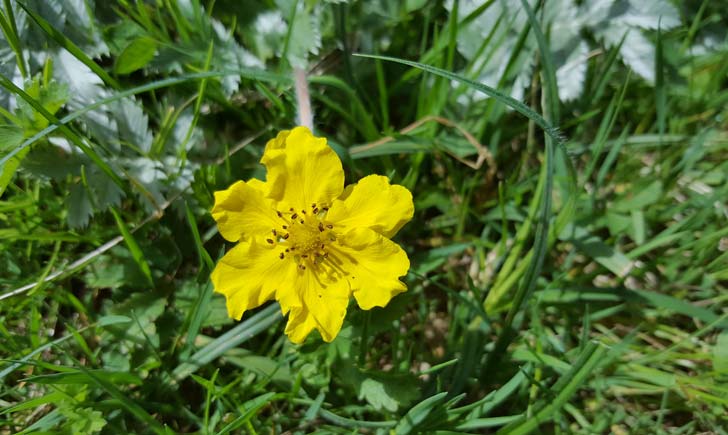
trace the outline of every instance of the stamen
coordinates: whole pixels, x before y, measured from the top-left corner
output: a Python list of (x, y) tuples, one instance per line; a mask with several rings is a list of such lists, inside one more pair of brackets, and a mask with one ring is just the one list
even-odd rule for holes
[(323, 224), (319, 222), (318, 227), (318, 228), (320, 232), (324, 232), (324, 228)]
[(302, 254), (302, 258), (308, 258), (308, 255), (306, 254)]
[(279, 256), (280, 259), (284, 259), (285, 257), (284, 253), (280, 253)]
[(330, 209), (328, 207), (324, 207), (322, 208), (324, 211), (328, 211)]
[(305, 216), (306, 212), (305, 210), (301, 210), (302, 214), (304, 214)]
[(311, 208), (316, 208), (316, 203), (313, 203), (311, 206)]
[(318, 214), (319, 210), (318, 208), (314, 208), (313, 211), (314, 214)]
[(272, 239), (266, 239), (266, 242), (270, 243), (268, 244), (272, 244), (274, 243)]
[(299, 222), (302, 224), (306, 223), (305, 222), (302, 218)]
[(277, 233), (275, 229), (273, 229), (272, 232), (273, 236), (277, 236)]
[(332, 224), (328, 224), (325, 226), (329, 229), (332, 229), (333, 227), (333, 225)]
[(298, 217), (297, 213), (292, 213), (294, 214), (290, 217), (293, 219), (296, 219)]
[(287, 225), (282, 225), (282, 229), (286, 230), (288, 227)]
[(280, 211), (276, 211), (277, 215), (277, 216), (282, 218), (283, 216), (283, 215)]
[(292, 208), (289, 208), (289, 211), (294, 212), (294, 208), (290, 207)]
[(289, 235), (291, 234), (287, 233), (282, 236), (284, 238), (282, 239), (287, 239), (291, 236)]
[(299, 269), (304, 270), (307, 268), (303, 265), (299, 265), (299, 267), (298, 265)]

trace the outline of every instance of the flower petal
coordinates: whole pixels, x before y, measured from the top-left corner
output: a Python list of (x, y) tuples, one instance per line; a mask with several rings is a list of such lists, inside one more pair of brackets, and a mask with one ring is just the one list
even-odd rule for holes
[[(289, 318), (285, 332), (293, 343), (301, 343), (313, 329), (318, 329), (325, 342), (330, 342), (336, 337), (342, 326), (349, 300), (350, 293), (349, 284), (346, 280), (327, 280), (326, 276), (322, 274), (320, 270), (310, 268), (299, 272), (296, 282), (298, 296), (303, 303), (301, 307), (290, 307)], [(288, 311), (287, 302), (279, 299), (283, 312)]]
[(369, 228), (387, 237), (391, 237), (405, 224), (413, 217), (414, 209), (412, 195), (408, 189), (399, 185), (391, 185), (386, 177), (378, 175), (371, 175), (361, 179), (357, 184), (348, 186), (340, 198), (333, 202), (326, 219), (334, 224), (352, 228), (360, 227)]
[(292, 130), (280, 132), (277, 137), (268, 142), (261, 162), (266, 166), (269, 189), (268, 196), (296, 210), (309, 209), (313, 203), (327, 207), (343, 191), (344, 174), (341, 162), (335, 152), (328, 146), (325, 138), (317, 138), (305, 127), (297, 127)]
[(393, 296), (407, 290), (405, 284), (399, 281), (399, 277), (406, 275), (410, 264), (406, 253), (395, 243), (375, 231), (365, 228), (355, 228), (338, 237), (336, 244), (331, 245), (331, 252), (329, 259), (336, 262), (338, 267), (347, 273), (346, 279), (349, 283), (354, 296), (360, 308), (367, 310), (377, 306), (381, 307), (386, 306)]
[(241, 241), (220, 260), (211, 274), (211, 278), (215, 291), (226, 296), (228, 315), (238, 321), (246, 310), (257, 307), (269, 300), (277, 293), (291, 291), (289, 287), (295, 278), (296, 272), (295, 263), (279, 259), (279, 250), (270, 245), (257, 243), (254, 239)]
[(262, 235), (270, 233), (273, 228), (277, 228), (281, 224), (276, 220), (275, 207), (273, 201), (265, 197), (266, 185), (259, 180), (253, 179), (247, 182), (239, 181), (225, 190), (215, 192), (215, 203), (211, 213), (217, 223), (220, 234), (226, 239), (232, 242), (247, 238), (252, 235), (258, 234)]

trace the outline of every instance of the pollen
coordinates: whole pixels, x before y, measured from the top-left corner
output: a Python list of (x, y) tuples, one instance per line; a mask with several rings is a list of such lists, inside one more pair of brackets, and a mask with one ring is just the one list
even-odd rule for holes
[[(290, 259), (295, 262), (299, 270), (303, 271), (308, 267), (314, 269), (321, 266), (324, 261), (329, 258), (328, 245), (337, 239), (332, 230), (334, 226), (326, 223), (318, 213), (326, 208), (320, 210), (318, 204), (311, 204), (314, 213), (309, 213), (305, 210), (300, 210), (300, 214), (291, 208), (289, 213), (279, 213), (281, 223), (279, 230), (273, 229), (272, 232), (280, 246), (286, 249), (278, 255), (280, 259)], [(295, 251), (296, 255), (285, 255), (287, 253)], [(270, 239), (265, 239), (270, 244), (276, 243)]]

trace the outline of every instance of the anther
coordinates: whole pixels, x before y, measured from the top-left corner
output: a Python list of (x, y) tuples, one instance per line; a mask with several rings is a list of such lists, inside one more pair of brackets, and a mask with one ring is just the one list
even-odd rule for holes
[(299, 265), (299, 267), (298, 265), (299, 269), (304, 270), (307, 268), (303, 265)]
[(302, 258), (308, 258), (308, 255), (306, 254), (302, 254)]
[(322, 223), (319, 223), (318, 226), (319, 231), (322, 232), (324, 231), (324, 227)]
[(313, 203), (311, 206), (311, 208), (316, 208), (316, 203)]
[(282, 218), (283, 216), (283, 215), (280, 211), (276, 211), (277, 215), (277, 216)]
[(276, 235), (277, 237), (277, 233), (275, 229), (274, 230), (273, 228), (272, 233), (275, 237)]
[(289, 208), (289, 211), (294, 212), (294, 208), (290, 207), (292, 208)]
[(332, 224), (328, 224), (325, 226), (329, 229), (332, 229), (333, 227), (333, 225)]
[(266, 239), (266, 242), (270, 243), (268, 244), (272, 244), (274, 243), (272, 239)]
[(319, 210), (318, 208), (314, 208), (313, 211), (314, 214), (318, 214)]
[(288, 228), (287, 225), (283, 225), (282, 228), (282, 229), (286, 230)]
[(305, 222), (302, 218), (299, 222), (302, 224), (306, 223)]
[(307, 214), (305, 210), (301, 210), (302, 214), (305, 214), (303, 215)]
[(328, 211), (330, 209), (328, 207), (324, 207), (322, 208), (324, 211)]
[(292, 219), (296, 219), (298, 217), (297, 213), (294, 213), (291, 217)]
[(280, 259), (284, 259), (285, 257), (284, 253), (280, 253), (279, 256)]
[(285, 249), (285, 252), (290, 252), (290, 249), (286, 248), (288, 249)]
[(288, 239), (290, 235), (287, 233), (282, 236), (284, 240), (285, 239)]

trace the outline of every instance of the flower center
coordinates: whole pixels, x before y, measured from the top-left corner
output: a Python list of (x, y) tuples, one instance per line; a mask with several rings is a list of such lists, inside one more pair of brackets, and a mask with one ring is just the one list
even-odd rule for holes
[(284, 212), (276, 210), (277, 215), (281, 222), (280, 228), (271, 229), (272, 237), (265, 240), (268, 242), (282, 248), (278, 258), (282, 260), (289, 258), (296, 262), (300, 270), (304, 270), (308, 267), (315, 266), (328, 259), (327, 245), (337, 239), (333, 231), (333, 225), (325, 222), (325, 217), (329, 207), (320, 207), (313, 203), (310, 210), (296, 210), (292, 208)]

